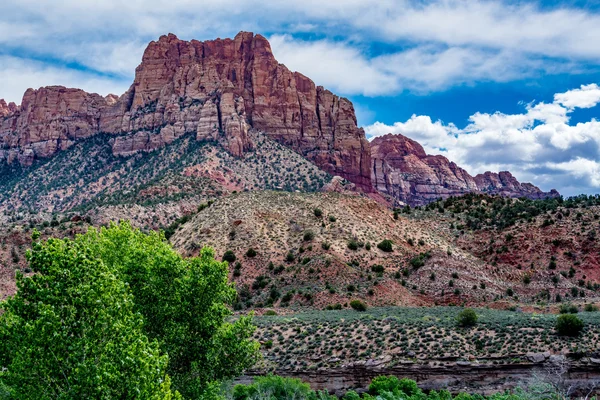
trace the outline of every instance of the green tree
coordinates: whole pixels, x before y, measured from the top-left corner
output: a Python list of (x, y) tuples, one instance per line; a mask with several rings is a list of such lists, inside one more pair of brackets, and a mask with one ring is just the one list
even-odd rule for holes
[(558, 334), (564, 336), (578, 336), (581, 331), (583, 330), (584, 324), (580, 318), (573, 314), (562, 314), (558, 316), (555, 326), (555, 328)]
[(474, 310), (469, 308), (466, 308), (458, 314), (457, 318), (457, 322), (459, 326), (464, 327), (471, 327), (476, 325), (478, 320), (478, 317)]
[(97, 230), (92, 228), (84, 235), (79, 236), (76, 240), (87, 244), (95, 257), (103, 261), (117, 276), (128, 284), (135, 303), (134, 309), (142, 315), (144, 320), (144, 330), (149, 339), (159, 341), (161, 350), (169, 355), (168, 372), (175, 388), (186, 398), (197, 398), (214, 382), (234, 378), (257, 361), (259, 344), (251, 339), (255, 328), (251, 322), (251, 317), (240, 317), (233, 324), (225, 321), (232, 315), (229, 307), (237, 297), (236, 289), (227, 280), (227, 263), (216, 261), (214, 251), (209, 248), (202, 249), (198, 257), (185, 259), (175, 252), (159, 233), (153, 232), (146, 235), (126, 222)]
[[(35, 242), (28, 258), (31, 269), (37, 273), (29, 277), (17, 275), (17, 293), (0, 305), (4, 312), (0, 318), (0, 369), (6, 369), (0, 376), (1, 381), (11, 388), (13, 399), (80, 399), (84, 398), (163, 399), (174, 398), (169, 386), (170, 382), (166, 372), (168, 357), (161, 355), (157, 341), (150, 342), (143, 331), (144, 320), (135, 310), (134, 299), (125, 282), (121, 281), (106, 263), (94, 256), (93, 250), (83, 241), (51, 239), (44, 243)], [(34, 241), (40, 233), (34, 232)]]

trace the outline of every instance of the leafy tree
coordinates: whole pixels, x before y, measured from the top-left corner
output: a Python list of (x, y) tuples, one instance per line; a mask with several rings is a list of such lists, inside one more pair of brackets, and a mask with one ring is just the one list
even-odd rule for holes
[(354, 310), (363, 312), (367, 310), (367, 305), (363, 302), (359, 300), (352, 300), (350, 303), (350, 305)]
[(394, 376), (379, 376), (374, 378), (370, 384), (368, 389), (370, 394), (376, 395), (380, 395), (385, 392), (394, 393), (402, 392), (406, 396), (411, 396), (419, 394), (421, 392), (415, 381), (406, 378), (400, 379)]
[(464, 327), (471, 327), (476, 325), (478, 320), (478, 317), (474, 310), (469, 308), (466, 308), (458, 314), (457, 318), (457, 322), (459, 326)]
[[(2, 304), (4, 312), (0, 318), (0, 369), (6, 368), (0, 378), (11, 390), (14, 398), (33, 399), (132, 398), (149, 399), (174, 399), (166, 372), (168, 357), (161, 355), (157, 341), (150, 342), (143, 331), (144, 320), (136, 311), (133, 295), (128, 290), (127, 284), (117, 277), (111, 267), (95, 256), (94, 251), (83, 241), (51, 239), (44, 243), (35, 242), (28, 258), (31, 269), (37, 273), (29, 277), (17, 275), (17, 294)], [(34, 232), (34, 240), (39, 239), (39, 233)]]
[(234, 323), (224, 322), (231, 314), (229, 307), (237, 297), (236, 289), (227, 281), (227, 263), (216, 261), (214, 251), (209, 248), (202, 249), (198, 257), (183, 259), (156, 231), (147, 235), (124, 222), (101, 230), (91, 229), (84, 235), (77, 237), (76, 241), (84, 243), (92, 250), (93, 256), (101, 260), (121, 279), (127, 283), (134, 298), (135, 310), (143, 316), (145, 332), (149, 339), (159, 341), (161, 350), (169, 355), (168, 371), (175, 387), (185, 398), (197, 398), (214, 382), (236, 377), (246, 368), (251, 366), (257, 361), (259, 344), (251, 339), (254, 329), (250, 317), (241, 317)]
[(557, 333), (562, 336), (578, 336), (583, 329), (584, 325), (583, 321), (574, 314), (562, 314), (558, 316), (555, 326)]

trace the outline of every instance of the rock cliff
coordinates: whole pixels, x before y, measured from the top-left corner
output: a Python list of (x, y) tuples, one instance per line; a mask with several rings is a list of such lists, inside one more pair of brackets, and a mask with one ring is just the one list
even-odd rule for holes
[(136, 71), (134, 82), (126, 93), (118, 98), (112, 94), (106, 97), (57, 86), (26, 91), (21, 107), (11, 107), (0, 101), (0, 159), (30, 165), (35, 158), (47, 157), (70, 146), (76, 140), (102, 133), (113, 135), (113, 154), (125, 156), (158, 148), (185, 134), (194, 134), (198, 140), (220, 141), (233, 155), (242, 156), (254, 146), (247, 133), (252, 128), (265, 132), (272, 138), (298, 152), (331, 174), (342, 176), (366, 191), (371, 191), (369, 144), (362, 129), (358, 128), (352, 103), (329, 92), (298, 72), (292, 72), (274, 58), (269, 43), (264, 37), (241, 31), (234, 39), (219, 39), (211, 41), (184, 41), (171, 34), (149, 44)]
[(471, 192), (479, 192), (491, 194), (497, 194), (509, 197), (525, 197), (536, 199), (560, 196), (555, 190), (547, 193), (529, 183), (520, 183), (508, 172), (493, 173), (488, 172), (473, 177), (453, 162), (440, 155), (427, 155), (420, 144), (402, 135), (389, 134), (374, 139), (371, 143), (372, 177), (373, 186), (379, 191), (386, 194), (403, 203), (413, 205), (423, 205), (440, 198), (462, 195)]

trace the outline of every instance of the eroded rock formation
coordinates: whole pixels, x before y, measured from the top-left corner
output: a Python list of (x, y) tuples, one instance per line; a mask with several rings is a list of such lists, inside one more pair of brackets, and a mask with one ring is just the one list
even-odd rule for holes
[(423, 205), (440, 198), (462, 195), (471, 192), (479, 192), (491, 194), (498, 194), (509, 197), (525, 197), (536, 199), (560, 196), (555, 190), (547, 193), (529, 183), (520, 183), (508, 172), (493, 173), (488, 172), (473, 177), (463, 169), (443, 156), (439, 155), (427, 155), (420, 144), (402, 135), (389, 134), (374, 139), (371, 143), (371, 151), (372, 167), (371, 174), (374, 187), (379, 191), (389, 195), (403, 203), (413, 205)]
[(329, 92), (301, 74), (289, 70), (274, 58), (269, 43), (264, 37), (241, 31), (234, 39), (207, 41), (183, 41), (171, 34), (149, 44), (137, 69), (134, 82), (128, 91), (117, 99), (115, 95), (103, 96), (57, 86), (27, 91), (19, 108), (0, 103), (0, 144), (0, 159), (30, 165), (35, 158), (47, 157), (70, 146), (74, 141), (101, 133), (113, 135), (113, 153), (124, 156), (161, 147), (190, 132), (200, 140), (219, 140), (234, 155), (241, 156), (253, 147), (247, 131), (252, 127), (300, 153), (331, 174), (342, 176), (366, 191), (371, 190), (369, 145), (362, 129), (358, 128), (352, 103)]

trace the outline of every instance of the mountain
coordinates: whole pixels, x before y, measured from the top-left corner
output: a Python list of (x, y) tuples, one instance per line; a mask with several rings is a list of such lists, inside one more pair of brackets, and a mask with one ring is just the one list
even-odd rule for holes
[(371, 143), (371, 152), (372, 168), (371, 173), (373, 185), (379, 192), (386, 194), (403, 203), (417, 206), (427, 204), (440, 198), (444, 199), (453, 196), (458, 196), (473, 192), (493, 194), (516, 198), (523, 197), (534, 199), (553, 198), (561, 196), (555, 189), (550, 192), (544, 192), (530, 183), (519, 183), (510, 172), (505, 171), (498, 173), (486, 172), (473, 177), (463, 169), (443, 156), (439, 155), (427, 155), (421, 145), (415, 141), (400, 134), (388, 134), (375, 138)]
[(35, 159), (47, 158), (74, 145), (78, 141), (99, 135), (110, 137), (113, 156), (126, 156), (163, 147), (188, 133), (200, 141), (219, 141), (233, 156), (242, 157), (255, 146), (248, 134), (252, 127), (299, 153), (332, 175), (338, 175), (352, 182), (365, 191), (371, 191), (369, 146), (362, 129), (358, 128), (352, 102), (333, 94), (299, 73), (292, 72), (274, 58), (268, 41), (262, 36), (242, 31), (233, 39), (206, 41), (183, 41), (171, 34), (149, 44), (136, 71), (134, 82), (126, 93), (119, 97), (112, 95), (104, 97), (79, 90), (56, 86), (27, 90), (19, 107), (0, 104), (2, 116), (0, 127), (0, 159), (26, 166), (32, 165)]

